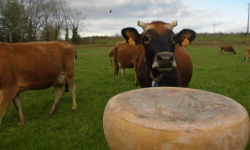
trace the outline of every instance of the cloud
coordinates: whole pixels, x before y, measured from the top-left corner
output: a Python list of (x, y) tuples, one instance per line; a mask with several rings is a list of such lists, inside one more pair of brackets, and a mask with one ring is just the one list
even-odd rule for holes
[[(241, 9), (241, 3), (233, 3), (233, 6), (229, 5), (229, 3), (224, 3), (226, 7), (215, 6), (216, 0), (212, 0), (204, 2), (187, 0), (119, 0), (115, 1), (111, 0), (93, 0), (89, 1), (85, 0), (84, 1), (78, 0), (65, 0), (69, 2), (71, 7), (80, 10), (87, 15), (87, 21), (89, 25), (83, 27), (87, 30), (81, 30), (81, 36), (102, 35), (115, 35), (116, 33), (120, 33), (121, 30), (126, 27), (135, 27), (139, 32), (143, 32), (141, 28), (137, 26), (138, 19), (144, 22), (151, 22), (155, 20), (160, 20), (165, 22), (169, 22), (177, 20), (178, 26), (174, 28), (175, 33), (185, 28), (193, 29), (197, 32), (209, 32), (213, 33), (214, 29), (218, 32), (237, 32), (244, 31), (242, 27), (246, 26), (242, 20), (242, 14), (240, 17), (237, 13), (245, 14), (245, 10), (234, 10), (233, 8)], [(225, 1), (223, 0), (220, 4), (221, 6)], [(109, 12), (112, 10), (112, 13)]]

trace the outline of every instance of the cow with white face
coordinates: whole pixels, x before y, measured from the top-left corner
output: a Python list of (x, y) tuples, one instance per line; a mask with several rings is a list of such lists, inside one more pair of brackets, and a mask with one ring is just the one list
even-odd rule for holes
[(145, 23), (141, 21), (138, 21), (138, 25), (143, 28), (143, 33), (139, 34), (135, 28), (126, 28), (122, 30), (122, 34), (126, 41), (131, 37), (137, 44), (141, 44), (144, 46), (145, 50), (141, 57), (138, 69), (138, 79), (141, 87), (147, 87), (151, 86), (152, 80), (160, 86), (167, 86), (186, 87), (189, 83), (191, 79), (192, 75), (192, 61), (185, 47), (182, 47), (182, 43), (185, 42), (191, 43), (196, 37), (196, 33), (192, 30), (188, 29), (184, 29), (177, 34), (174, 34), (173, 29), (177, 24), (177, 20), (170, 23), (166, 23), (161, 21), (155, 21), (151, 23)]

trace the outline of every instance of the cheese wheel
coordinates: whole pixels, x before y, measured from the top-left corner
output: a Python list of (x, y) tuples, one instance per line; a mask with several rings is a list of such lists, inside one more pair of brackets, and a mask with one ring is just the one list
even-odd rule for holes
[(148, 88), (133, 90), (119, 94), (111, 98), (108, 102), (105, 109), (103, 119), (103, 126), (106, 139), (111, 149), (112, 150), (244, 150), (249, 140), (249, 117), (247, 112), (244, 107), (235, 101), (227, 97), (217, 94), (205, 91), (186, 88), (160, 87), (155, 88)]

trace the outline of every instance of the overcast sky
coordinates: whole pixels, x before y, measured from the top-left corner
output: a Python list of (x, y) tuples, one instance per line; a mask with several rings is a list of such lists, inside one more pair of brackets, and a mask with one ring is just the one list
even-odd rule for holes
[(80, 9), (87, 17), (84, 29), (80, 30), (81, 37), (96, 35), (115, 35), (116, 33), (120, 34), (121, 30), (126, 27), (135, 27), (141, 34), (142, 30), (137, 24), (138, 20), (148, 23), (158, 20), (169, 23), (177, 19), (178, 25), (174, 28), (174, 32), (178, 32), (185, 28), (192, 29), (198, 33), (205, 32), (211, 33), (216, 32), (246, 32), (247, 28), (248, 8), (248, 4), (250, 1), (244, 0), (65, 0), (70, 4), (71, 8)]

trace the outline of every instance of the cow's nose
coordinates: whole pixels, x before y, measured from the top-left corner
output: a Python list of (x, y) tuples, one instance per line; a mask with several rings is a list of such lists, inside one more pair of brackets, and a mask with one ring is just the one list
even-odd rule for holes
[(156, 59), (158, 60), (156, 60), (159, 64), (159, 68), (168, 68), (172, 67), (174, 60), (174, 54), (172, 53), (160, 53), (156, 54)]

